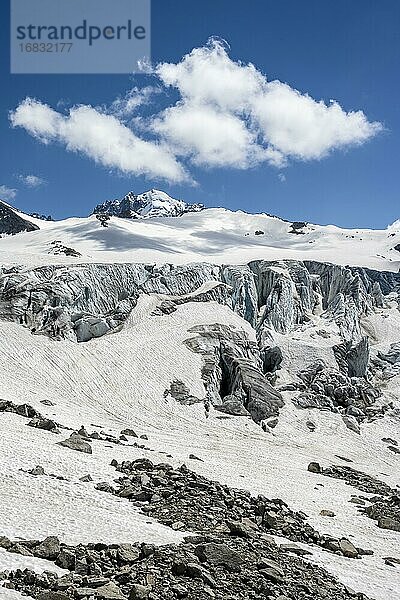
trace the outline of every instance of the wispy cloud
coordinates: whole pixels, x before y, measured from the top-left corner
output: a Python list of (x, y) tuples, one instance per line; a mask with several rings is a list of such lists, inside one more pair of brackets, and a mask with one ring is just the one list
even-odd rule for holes
[(9, 201), (13, 200), (16, 196), (17, 194), (17, 190), (9, 187), (5, 185), (0, 185), (0, 199), (4, 200)]
[(109, 112), (122, 119), (130, 117), (136, 113), (140, 107), (150, 104), (152, 101), (154, 96), (162, 92), (162, 88), (158, 86), (147, 86), (142, 89), (135, 87), (127, 92), (124, 96), (121, 96), (114, 100), (108, 110)]
[[(225, 43), (212, 39), (206, 46), (195, 49), (176, 63), (160, 63), (151, 70), (155, 84), (141, 88), (135, 87), (124, 96), (117, 98), (107, 109), (83, 105), (75, 106), (66, 114), (28, 97), (9, 116), (14, 127), (21, 127), (45, 144), (56, 142), (63, 144), (67, 150), (81, 153), (108, 168), (115, 168), (124, 173), (164, 179), (174, 183), (191, 181), (190, 167), (249, 169), (261, 163), (282, 169), (294, 161), (320, 160), (334, 151), (364, 144), (384, 129), (380, 122), (370, 122), (362, 110), (346, 111), (335, 101), (317, 100), (281, 81), (271, 81), (253, 65), (234, 61), (230, 58)], [(165, 92), (171, 87), (179, 96), (175, 103), (144, 117), (139, 114), (141, 108), (146, 106), (146, 115), (156, 93)]]
[(46, 180), (38, 176), (30, 174), (28, 175), (23, 175), (21, 174), (17, 176), (18, 180), (20, 181), (26, 186), (30, 188), (37, 188), (42, 186), (46, 184)]

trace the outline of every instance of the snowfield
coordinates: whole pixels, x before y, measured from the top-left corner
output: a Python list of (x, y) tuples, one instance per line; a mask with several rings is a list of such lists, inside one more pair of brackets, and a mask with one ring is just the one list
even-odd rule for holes
[[(332, 225), (324, 226), (308, 224), (299, 230), (304, 233), (292, 233), (291, 223), (262, 214), (254, 215), (239, 211), (233, 212), (219, 207), (176, 217), (158, 217), (149, 219), (133, 220), (112, 217), (107, 227), (102, 227), (94, 215), (87, 218), (72, 218), (61, 221), (49, 222), (33, 218), (21, 213), (23, 217), (39, 226), (39, 231), (21, 233), (16, 236), (6, 236), (0, 239), (0, 261), (5, 264), (28, 264), (33, 265), (88, 262), (135, 262), (180, 264), (203, 261), (219, 264), (241, 264), (257, 259), (274, 260), (279, 259), (316, 260), (338, 264), (360, 266), (397, 272), (400, 268), (400, 253), (393, 248), (400, 243), (400, 220), (384, 230), (342, 229)], [(83, 256), (76, 258), (61, 255), (53, 256), (51, 244), (57, 241), (77, 251)], [(256, 236), (255, 231), (264, 232)]]

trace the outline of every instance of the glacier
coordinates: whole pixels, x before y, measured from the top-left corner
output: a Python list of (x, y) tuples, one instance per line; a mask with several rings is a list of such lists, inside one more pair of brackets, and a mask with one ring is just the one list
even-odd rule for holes
[[(324, 472), (344, 472), (349, 467), (379, 481), (390, 490), (397, 490), (400, 405), (400, 279), (396, 224), (380, 232), (358, 230), (363, 244), (343, 229), (288, 222), (266, 215), (248, 215), (213, 208), (175, 216), (128, 219), (112, 216), (108, 228), (101, 228), (95, 217), (52, 222), (14, 212), (37, 228), (0, 238), (0, 378), (4, 402), (0, 411), (1, 441), (0, 540), (20, 540), (17, 554), (0, 547), (1, 570), (30, 569), (29, 573), (53, 572), (61, 579), (67, 573), (51, 560), (30, 555), (24, 549), (49, 536), (57, 536), (68, 552), (85, 552), (86, 545), (171, 544), (171, 552), (183, 552), (186, 535), (193, 534), (178, 523), (147, 516), (145, 499), (137, 504), (113, 493), (115, 478), (114, 466), (137, 460), (158, 462), (179, 481), (182, 465), (206, 480), (198, 485), (229, 486), (223, 494), (243, 493), (275, 499), (290, 524), (290, 510), (301, 512), (306, 523), (331, 545), (344, 539), (356, 549), (358, 561), (306, 538), (296, 541), (305, 558), (291, 558), (297, 569), (325, 568), (342, 587), (341, 598), (350, 598), (353, 590), (377, 600), (396, 597), (400, 585), (400, 569), (387, 558), (398, 556), (398, 530), (379, 526), (361, 506), (384, 519), (393, 509), (390, 498), (359, 491), (350, 480), (324, 476)], [(9, 407), (23, 404), (58, 425), (58, 432), (28, 426), (29, 418)], [(17, 590), (0, 586), (0, 597), (16, 598), (34, 588), (14, 577)], [(88, 455), (58, 443), (73, 434), (92, 446)], [(271, 535), (280, 545), (294, 542), (272, 528)], [(142, 474), (140, 493), (149, 494), (147, 474)], [(311, 472), (306, 466), (319, 461), (321, 471)], [(222, 530), (224, 544), (237, 543)], [(61, 253), (50, 252), (54, 240)], [(79, 254), (63, 253), (63, 247)]]

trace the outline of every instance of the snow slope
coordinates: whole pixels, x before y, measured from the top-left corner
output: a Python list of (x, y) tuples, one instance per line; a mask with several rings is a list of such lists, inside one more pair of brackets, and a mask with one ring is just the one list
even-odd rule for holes
[[(383, 230), (342, 229), (332, 225), (322, 226), (309, 224), (299, 230), (305, 233), (293, 233), (291, 223), (264, 214), (254, 215), (240, 211), (234, 212), (219, 208), (184, 214), (179, 217), (161, 217), (139, 220), (132, 220), (112, 217), (107, 227), (102, 227), (94, 215), (87, 218), (72, 218), (61, 221), (47, 222), (20, 213), (23, 217), (40, 226), (39, 231), (21, 233), (15, 236), (5, 236), (0, 239), (0, 262), (4, 264), (24, 264), (37, 265), (59, 263), (100, 262), (137, 262), (182, 264), (201, 260), (218, 264), (241, 264), (257, 259), (275, 260), (288, 258), (301, 260), (309, 259), (397, 272), (400, 267), (400, 253), (393, 248), (400, 243), (400, 220)], [(52, 253), (52, 244), (55, 240), (77, 251), (82, 255), (76, 258), (59, 254), (55, 257)]]

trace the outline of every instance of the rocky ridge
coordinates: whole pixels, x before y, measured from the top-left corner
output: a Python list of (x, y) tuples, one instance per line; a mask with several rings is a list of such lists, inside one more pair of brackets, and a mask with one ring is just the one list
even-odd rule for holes
[(199, 212), (205, 208), (203, 204), (191, 204), (173, 198), (163, 191), (152, 189), (141, 194), (135, 194), (131, 191), (121, 199), (110, 200), (96, 206), (93, 211), (93, 214), (104, 214), (123, 218), (134, 219), (158, 217), (177, 217), (189, 212)]
[(25, 219), (15, 210), (10, 206), (0, 200), (0, 234), (15, 235), (22, 232), (31, 232), (39, 229), (39, 227), (30, 221)]

